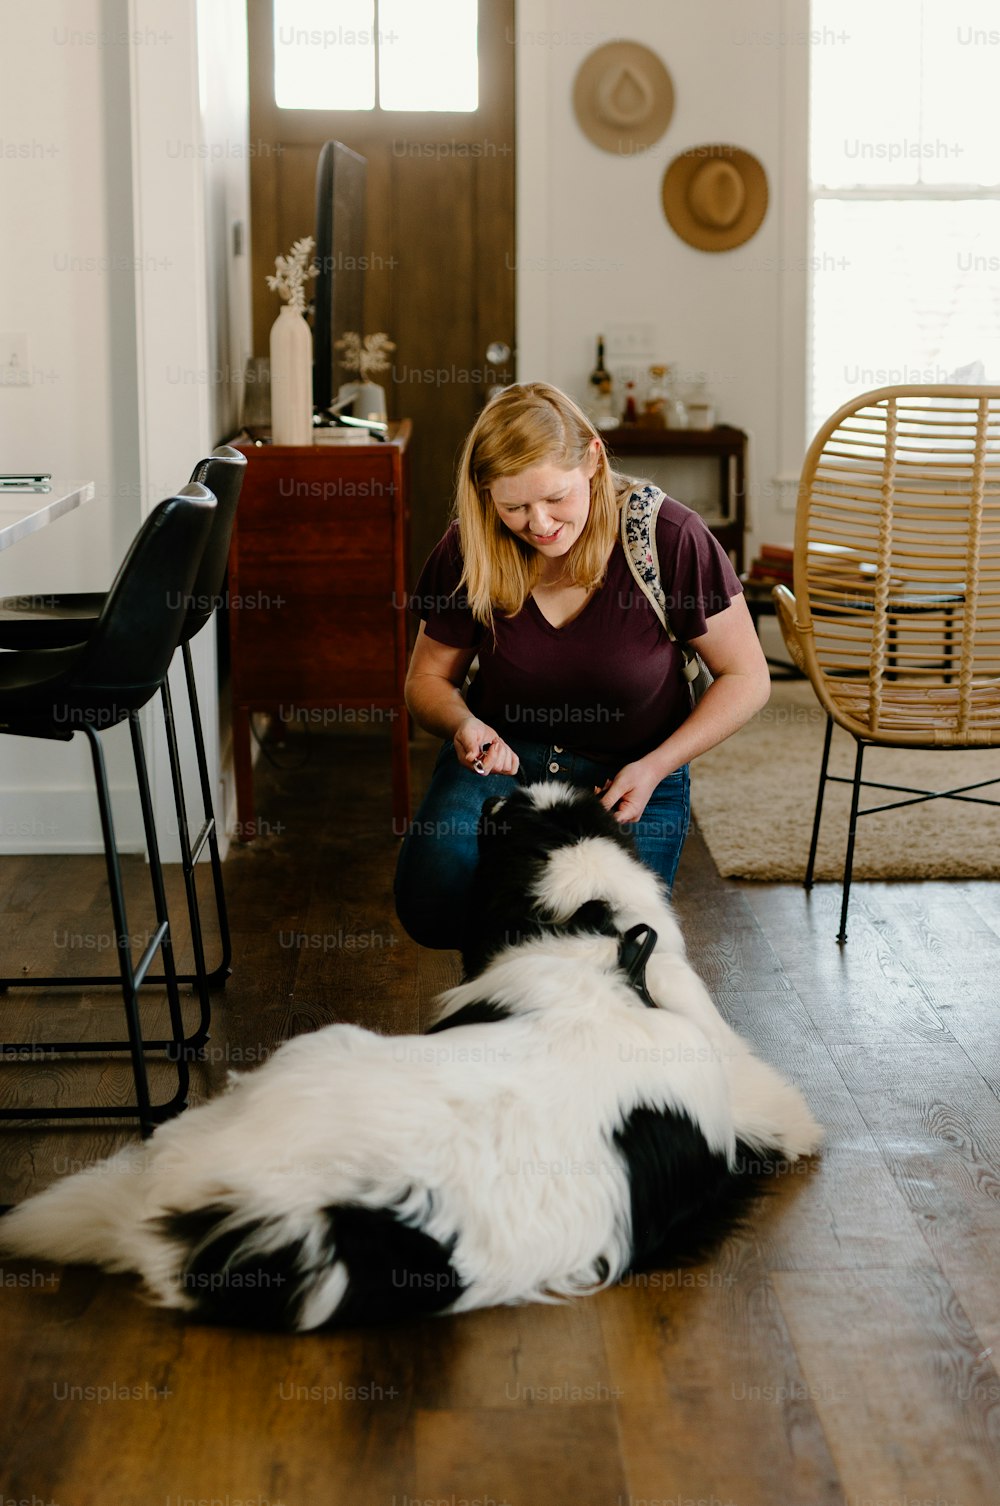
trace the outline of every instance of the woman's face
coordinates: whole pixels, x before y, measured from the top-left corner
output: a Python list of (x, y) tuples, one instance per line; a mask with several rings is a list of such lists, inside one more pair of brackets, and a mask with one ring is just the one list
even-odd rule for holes
[(566, 555), (579, 538), (588, 518), (590, 506), (590, 482), (598, 465), (598, 441), (594, 441), (583, 464), (576, 468), (567, 470), (555, 464), (544, 463), (493, 482), (490, 488), (493, 504), (505, 526), (545, 557), (556, 558)]

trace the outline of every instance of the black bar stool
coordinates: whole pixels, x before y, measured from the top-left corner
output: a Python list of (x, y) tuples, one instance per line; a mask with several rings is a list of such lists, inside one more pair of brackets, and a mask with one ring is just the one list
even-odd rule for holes
[[(216, 499), (204, 485), (190, 484), (154, 509), (131, 545), (86, 643), (71, 646), (21, 650), (0, 655), (0, 734), (69, 741), (81, 730), (90, 744), (101, 822), (119, 969), (128, 1040), (1, 1043), (0, 1056), (20, 1058), (72, 1053), (130, 1053), (136, 1105), (0, 1108), (0, 1118), (21, 1120), (138, 1117), (143, 1135), (186, 1105), (188, 1063), (164, 888), (138, 712), (162, 686), (187, 619), (189, 601), (216, 512)], [(138, 964), (133, 967), (120, 867), (100, 732), (125, 720), (129, 723), (155, 907), (156, 929)], [(143, 1042), (137, 995), (157, 951), (161, 954), (171, 1028), (170, 1041)], [(152, 1104), (144, 1052), (164, 1048), (176, 1068), (177, 1088), (168, 1102)], [(16, 985), (27, 980), (15, 978), (0, 982)]]
[[(208, 1039), (211, 1015), (209, 988), (223, 985), (231, 971), (232, 952), (212, 791), (190, 646), (190, 642), (211, 618), (221, 597), (235, 515), (247, 463), (245, 455), (231, 446), (221, 446), (195, 466), (191, 480), (208, 488), (218, 500), (211, 530), (186, 607), (186, 615), (180, 638), (202, 800), (203, 818), (200, 830), (192, 842), (186, 806), (169, 681), (165, 676), (160, 686), (195, 969), (193, 973), (178, 973), (178, 981), (195, 986), (201, 1009), (197, 1026), (185, 1039), (185, 1050), (195, 1053)], [(47, 649), (84, 643), (93, 633), (108, 596), (105, 592), (0, 598), (0, 649)], [(194, 870), (208, 844), (221, 947), (220, 961), (210, 972), (206, 967)], [(56, 987), (74, 985), (118, 985), (117, 976), (66, 976), (0, 980), (0, 986)], [(150, 974), (149, 981), (165, 982), (163, 974)]]

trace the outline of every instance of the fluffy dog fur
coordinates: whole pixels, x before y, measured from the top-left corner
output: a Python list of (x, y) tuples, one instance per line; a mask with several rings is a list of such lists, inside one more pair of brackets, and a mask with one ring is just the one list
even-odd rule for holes
[[(484, 806), (465, 982), (441, 996), (437, 1023), (427, 1036), (387, 1037), (344, 1024), (288, 1041), (263, 1068), (234, 1078), (226, 1094), (158, 1128), (152, 1138), (53, 1186), (0, 1220), (0, 1247), (9, 1253), (138, 1272), (155, 1301), (217, 1321), (297, 1330), (572, 1296), (605, 1287), (640, 1265), (677, 1263), (731, 1224), (761, 1163), (812, 1153), (821, 1136), (802, 1096), (725, 1025), (685, 957), (681, 936), (657, 878), (633, 857), (628, 840), (595, 799), (558, 784), (541, 784)], [(640, 921), (659, 933), (645, 979), (656, 1008), (646, 1007), (618, 966), (619, 936)]]

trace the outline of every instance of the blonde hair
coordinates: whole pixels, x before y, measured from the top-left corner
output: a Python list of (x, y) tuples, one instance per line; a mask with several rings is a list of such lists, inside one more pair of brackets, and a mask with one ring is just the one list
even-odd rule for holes
[(489, 491), (493, 483), (545, 463), (569, 470), (584, 466), (594, 439), (598, 441), (597, 466), (590, 480), (590, 507), (586, 522), (568, 557), (572, 582), (591, 591), (603, 584), (607, 562), (618, 533), (620, 506), (635, 482), (611, 470), (603, 440), (581, 409), (564, 393), (548, 383), (513, 384), (501, 390), (482, 411), (466, 441), (459, 465), (454, 512), (458, 520), (464, 569), (461, 581), (475, 619), (492, 627), (494, 609), (512, 617), (520, 611), (538, 579), (542, 562), (538, 553), (503, 524)]

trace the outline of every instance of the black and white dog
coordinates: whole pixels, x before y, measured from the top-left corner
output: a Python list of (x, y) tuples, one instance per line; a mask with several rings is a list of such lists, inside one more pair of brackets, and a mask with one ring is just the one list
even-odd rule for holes
[(334, 1025), (285, 1043), (264, 1067), (235, 1078), (224, 1095), (158, 1128), (152, 1138), (49, 1188), (0, 1220), (0, 1247), (7, 1252), (139, 1273), (156, 1302), (216, 1321), (297, 1330), (580, 1295), (611, 1284), (637, 1266), (676, 1264), (732, 1224), (762, 1163), (813, 1153), (822, 1136), (801, 1095), (724, 1023), (692, 968), (659, 881), (632, 854), (629, 841), (595, 798), (554, 782), (523, 788), (484, 807), (465, 982), (441, 996), (437, 1021), (427, 1036), (384, 1036), (350, 1025)]

